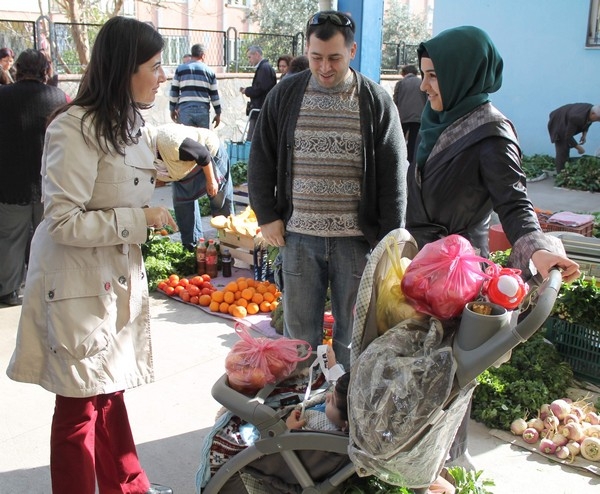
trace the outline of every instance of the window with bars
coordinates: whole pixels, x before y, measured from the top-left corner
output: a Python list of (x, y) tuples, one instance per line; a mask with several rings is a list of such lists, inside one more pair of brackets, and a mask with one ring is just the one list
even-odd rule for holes
[(586, 46), (593, 47), (600, 47), (600, 0), (590, 0), (590, 9), (587, 32), (586, 42)]
[(227, 6), (234, 7), (249, 8), (253, 5), (251, 5), (251, 0), (225, 0), (225, 5)]

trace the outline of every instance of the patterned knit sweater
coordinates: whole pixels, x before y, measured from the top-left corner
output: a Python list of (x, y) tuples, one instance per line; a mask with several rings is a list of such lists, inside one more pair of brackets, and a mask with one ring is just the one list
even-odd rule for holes
[[(288, 231), (310, 235), (323, 236), (362, 236), (358, 221), (358, 213), (363, 175), (363, 156), (357, 88), (355, 76), (350, 72), (350, 77), (335, 88), (323, 88), (312, 78), (307, 88), (302, 103), (295, 132), (292, 191), (293, 212), (287, 226)], [(322, 126), (326, 119), (329, 125)]]

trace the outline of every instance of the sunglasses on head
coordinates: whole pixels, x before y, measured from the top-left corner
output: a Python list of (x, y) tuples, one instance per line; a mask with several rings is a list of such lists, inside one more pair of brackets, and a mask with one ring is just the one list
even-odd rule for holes
[(354, 32), (354, 22), (347, 16), (341, 13), (328, 13), (318, 12), (310, 18), (307, 24), (308, 26), (321, 25), (328, 22), (340, 27), (350, 27)]

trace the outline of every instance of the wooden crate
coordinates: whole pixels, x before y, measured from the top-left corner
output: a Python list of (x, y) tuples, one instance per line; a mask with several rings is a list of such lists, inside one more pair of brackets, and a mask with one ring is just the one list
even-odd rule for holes
[[(218, 229), (217, 232), (221, 248), (228, 248), (230, 251), (234, 259), (241, 261), (251, 267), (254, 265), (254, 251), (255, 245), (253, 237), (246, 235), (242, 235), (221, 229)], [(239, 263), (235, 264), (239, 266)]]

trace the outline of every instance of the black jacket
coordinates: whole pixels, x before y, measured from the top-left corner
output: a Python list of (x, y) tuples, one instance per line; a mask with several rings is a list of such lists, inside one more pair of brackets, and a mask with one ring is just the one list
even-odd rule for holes
[[(276, 73), (269, 63), (268, 59), (262, 59), (259, 63), (257, 67), (253, 78), (252, 85), (245, 89), (245, 95), (250, 98), (250, 105), (248, 109), (248, 114), (250, 109), (261, 109), (265, 99), (270, 90), (277, 84)], [(253, 118), (257, 118), (257, 114), (253, 114)]]
[(41, 181), (40, 171), (44, 139), (48, 116), (57, 108), (67, 103), (66, 95), (62, 90), (34, 80), (24, 80), (5, 86), (0, 86), (0, 147), (3, 151), (0, 160), (0, 202), (11, 204), (26, 204), (40, 200), (39, 193)]
[(410, 166), (408, 176), (407, 228), (421, 247), (425, 244), (451, 234), (459, 234), (467, 238), (483, 256), (488, 256), (488, 232), (492, 210), (497, 213), (509, 241), (514, 245), (517, 240), (526, 234), (541, 231), (532, 205), (527, 196), (525, 176), (520, 166), (521, 154), (516, 134), (511, 123), (489, 103), (481, 106), (462, 119), (446, 129), (440, 138), (446, 134), (447, 146), (435, 147), (421, 171), (415, 164)]

